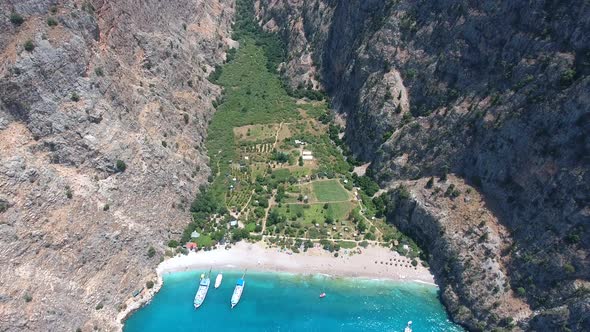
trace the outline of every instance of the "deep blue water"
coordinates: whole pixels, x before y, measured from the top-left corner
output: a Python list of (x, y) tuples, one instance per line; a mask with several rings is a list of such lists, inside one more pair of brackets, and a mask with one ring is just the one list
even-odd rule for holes
[[(320, 275), (306, 276), (281, 273), (247, 273), (246, 286), (240, 302), (234, 309), (230, 309), (230, 300), (236, 280), (242, 275), (238, 272), (224, 272), (223, 285), (218, 289), (214, 289), (213, 285), (217, 270), (212, 273), (212, 285), (203, 306), (196, 311), (193, 307), (193, 298), (198, 286), (198, 277), (203, 271), (191, 271), (165, 275), (163, 287), (150, 304), (133, 314), (125, 323), (124, 332), (175, 331), (353, 331), (403, 331), (407, 321), (412, 320), (414, 332), (435, 331), (464, 331), (450, 321), (437, 297), (437, 287), (409, 282), (397, 282), (325, 277)], [(327, 296), (319, 300), (320, 292), (326, 292)]]

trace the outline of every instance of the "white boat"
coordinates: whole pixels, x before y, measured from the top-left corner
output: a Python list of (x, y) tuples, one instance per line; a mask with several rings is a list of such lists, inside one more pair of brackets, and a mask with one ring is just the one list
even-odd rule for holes
[(219, 273), (216, 278), (214, 287), (217, 289), (221, 285), (223, 276), (222, 273)]
[(209, 279), (210, 271), (205, 278), (205, 276), (201, 274), (201, 278), (197, 292), (194, 299), (194, 305), (195, 309), (199, 308), (203, 303), (207, 294), (210, 284), (210, 277)]
[(231, 308), (234, 308), (238, 303), (239, 302), (243, 292), (243, 290), (245, 286), (245, 279), (244, 281), (245, 272), (244, 275), (237, 281), (231, 300)]
[(412, 327), (411, 329), (412, 321), (409, 321), (407, 324), (406, 329), (405, 327), (404, 332), (412, 332)]

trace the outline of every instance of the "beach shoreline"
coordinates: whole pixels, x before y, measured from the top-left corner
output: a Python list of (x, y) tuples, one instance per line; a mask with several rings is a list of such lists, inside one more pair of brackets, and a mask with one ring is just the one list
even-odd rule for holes
[(434, 285), (434, 278), (428, 269), (419, 264), (415, 267), (411, 265), (411, 260), (387, 248), (376, 246), (361, 248), (362, 254), (345, 254), (356, 250), (341, 249), (338, 257), (322, 248), (311, 248), (306, 252), (290, 254), (277, 248), (268, 248), (262, 243), (252, 243), (240, 242), (227, 249), (221, 248), (209, 251), (191, 252), (187, 255), (173, 257), (162, 262), (157, 269), (158, 275), (199, 269), (230, 270), (245, 270), (265, 272), (284, 272), (307, 275), (316, 274), (322, 274), (334, 277), (359, 278), (391, 280), (396, 281), (415, 281)]
[(157, 278), (152, 289), (147, 290), (135, 298), (127, 302), (127, 307), (116, 316), (121, 332), (125, 322), (133, 313), (149, 303), (163, 285), (163, 275), (172, 273), (197, 270), (207, 270), (211, 268), (216, 272), (231, 271), (243, 271), (247, 270), (252, 272), (287, 273), (297, 275), (322, 275), (333, 278), (358, 278), (371, 280), (405, 282), (413, 282), (435, 286), (434, 277), (427, 268), (419, 264), (415, 268), (411, 263), (411, 259), (400, 255), (396, 252), (380, 246), (370, 246), (366, 248), (361, 248), (362, 254), (355, 253), (357, 249), (341, 249), (337, 258), (331, 253), (319, 247), (311, 248), (306, 252), (294, 253), (276, 248), (269, 248), (262, 242), (254, 243), (240, 242), (227, 249), (221, 247), (208, 251), (190, 252), (186, 255), (179, 255), (165, 260), (156, 267)]

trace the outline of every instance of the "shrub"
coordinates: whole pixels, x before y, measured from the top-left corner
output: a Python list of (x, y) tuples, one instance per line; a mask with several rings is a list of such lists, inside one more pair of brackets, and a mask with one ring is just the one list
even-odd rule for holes
[(147, 255), (150, 258), (154, 257), (156, 253), (155, 249), (151, 246), (148, 248)]
[(184, 112), (183, 117), (185, 124), (188, 124), (189, 122), (189, 115), (185, 113)]
[(168, 246), (171, 248), (175, 248), (179, 246), (179, 245), (178, 241), (174, 240), (170, 240), (168, 243)]
[(102, 301), (101, 303), (98, 303), (95, 308), (97, 310), (101, 310), (103, 307)]
[(516, 290), (518, 296), (524, 297), (526, 294), (526, 290), (522, 287), (518, 287)]
[(410, 198), (411, 196), (411, 195), (407, 188), (402, 184), (401, 183), (397, 189), (396, 189), (398, 196), (401, 200), (406, 200)]
[(568, 263), (565, 263), (563, 267), (564, 267), (565, 272), (569, 274), (573, 273), (577, 270), (575, 268), (572, 264)]
[(126, 169), (126, 164), (125, 162), (121, 160), (117, 160), (115, 165), (118, 172), (124, 172)]
[(4, 212), (8, 209), (9, 205), (8, 207), (8, 202), (0, 200), (0, 213)]
[(78, 102), (80, 100), (80, 96), (75, 92), (74, 91), (71, 95), (71, 100), (74, 102)]
[(57, 26), (58, 25), (58, 21), (54, 18), (52, 17), (47, 18), (47, 22), (46, 20), (48, 26), (53, 27)]
[(411, 262), (411, 265), (415, 267), (418, 265), (417, 259), (416, 261), (414, 258)]
[(73, 197), (73, 194), (70, 187), (68, 186), (66, 186), (66, 190), (65, 193), (67, 198), (70, 199)]
[(108, 203), (103, 206), (103, 211), (107, 211), (111, 208), (110, 207)]
[(95, 74), (100, 77), (104, 76), (104, 72), (102, 68), (103, 67), (99, 67), (95, 68)]
[(429, 188), (428, 189), (432, 188), (432, 187), (434, 183), (434, 177), (431, 177), (426, 184), (425, 188)]
[(560, 80), (561, 85), (565, 87), (571, 85), (575, 77), (576, 73), (577, 72), (573, 69), (566, 69), (562, 74)]
[(447, 196), (453, 199), (459, 196), (460, 195), (460, 191), (457, 189), (456, 188), (454, 184), (450, 184), (445, 192), (445, 196)]
[(10, 18), (11, 23), (18, 26), (19, 25), (20, 25), (24, 22), (24, 18), (20, 15), (17, 13), (13, 13), (15, 12), (11, 13)]
[(24, 295), (24, 299), (26, 303), (27, 301), (27, 303), (32, 301), (32, 297), (31, 295), (27, 293), (27, 294)]
[(154, 282), (150, 280), (146, 282), (146, 286), (148, 289), (152, 289), (154, 286)]
[(363, 241), (359, 243), (360, 246), (364, 248), (367, 248), (369, 244), (368, 243), (367, 241)]
[(32, 52), (34, 50), (35, 46), (32, 40), (31, 41), (30, 39), (26, 41), (23, 46), (26, 51), (28, 52)]

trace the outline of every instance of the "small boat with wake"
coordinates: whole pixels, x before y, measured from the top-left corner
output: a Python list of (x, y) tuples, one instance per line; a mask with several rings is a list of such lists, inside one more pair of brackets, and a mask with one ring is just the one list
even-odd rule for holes
[(326, 297), (326, 293), (324, 292), (322, 292), (319, 296), (319, 298), (323, 298)]
[(412, 332), (412, 327), (411, 329), (412, 321), (409, 321), (407, 324), (406, 329), (405, 327), (404, 332)]
[(238, 303), (239, 302), (243, 292), (243, 290), (245, 286), (245, 281), (244, 279), (245, 275), (245, 271), (243, 275), (237, 282), (231, 299), (231, 308), (234, 308)]
[(219, 288), (222, 282), (223, 275), (221, 274), (223, 273), (219, 273), (216, 277), (215, 284), (215, 286), (214, 284), (215, 289)]
[(207, 294), (210, 284), (210, 275), (211, 271), (210, 269), (206, 277), (202, 273), (198, 289), (194, 299), (194, 305), (195, 309), (199, 308), (203, 303)]

